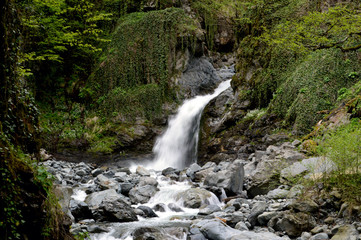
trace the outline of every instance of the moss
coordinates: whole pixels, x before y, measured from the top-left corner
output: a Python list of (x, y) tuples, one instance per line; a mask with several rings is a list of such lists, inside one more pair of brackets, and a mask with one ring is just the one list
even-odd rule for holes
[(99, 107), (103, 113), (109, 115), (115, 112), (119, 112), (126, 118), (131, 119), (139, 115), (151, 119), (155, 116), (160, 113), (161, 104), (167, 100), (172, 99), (174, 95), (170, 83), (170, 79), (175, 67), (175, 53), (178, 47), (178, 40), (182, 39), (187, 42), (192, 35), (192, 32), (195, 28), (193, 21), (186, 15), (182, 9), (171, 8), (165, 10), (146, 12), (148, 13), (141, 12), (130, 14), (120, 19), (117, 27), (112, 37), (112, 41), (109, 47), (109, 51), (105, 53), (104, 61), (100, 63), (99, 67), (92, 76), (90, 87)]
[[(293, 126), (293, 130), (299, 133), (306, 133), (310, 131), (315, 123), (323, 118), (323, 114), (324, 110), (329, 110), (333, 108), (338, 101), (340, 94), (344, 94), (339, 89), (348, 88), (354, 85), (356, 80), (348, 77), (349, 73), (354, 71), (359, 68), (359, 63), (357, 59), (357, 54), (353, 53), (346, 55), (340, 51), (335, 49), (331, 49), (314, 52), (299, 61), (284, 74), (280, 77), (283, 82), (274, 94), (272, 101), (270, 105), (269, 112), (275, 113), (280, 117), (285, 119), (284, 125)], [(354, 64), (350, 64), (343, 59), (348, 58)]]

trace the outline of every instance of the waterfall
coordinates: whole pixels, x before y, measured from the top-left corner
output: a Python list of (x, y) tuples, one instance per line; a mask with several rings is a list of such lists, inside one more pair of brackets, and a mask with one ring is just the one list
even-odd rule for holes
[(198, 136), (201, 115), (204, 108), (208, 103), (210, 101), (225, 90), (230, 87), (230, 80), (222, 82), (215, 90), (214, 93), (202, 96), (197, 96), (184, 102), (178, 110), (176, 115), (171, 118), (167, 128), (163, 135), (157, 139), (156, 143), (153, 149), (155, 156), (154, 161), (148, 167), (153, 169), (160, 170), (170, 167), (181, 169), (196, 161), (197, 152)]

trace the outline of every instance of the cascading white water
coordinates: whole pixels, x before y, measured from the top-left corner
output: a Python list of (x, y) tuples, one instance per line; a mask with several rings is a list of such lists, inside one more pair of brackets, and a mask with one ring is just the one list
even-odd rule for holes
[(161, 170), (167, 167), (172, 167), (181, 169), (188, 165), (196, 160), (196, 153), (198, 141), (198, 136), (201, 114), (206, 104), (225, 90), (230, 87), (230, 80), (222, 82), (214, 92), (215, 93), (202, 96), (197, 96), (192, 99), (186, 100), (178, 110), (177, 114), (169, 121), (168, 127), (164, 134), (157, 140), (153, 150), (155, 154), (155, 160), (147, 167), (158, 170)]

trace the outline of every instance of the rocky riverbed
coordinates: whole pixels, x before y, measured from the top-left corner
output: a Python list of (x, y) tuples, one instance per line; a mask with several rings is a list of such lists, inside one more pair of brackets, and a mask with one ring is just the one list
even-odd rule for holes
[(183, 170), (167, 168), (162, 171), (156, 171), (139, 166), (98, 166), (81, 162), (77, 163), (49, 160), (42, 164), (55, 176), (56, 190), (63, 210), (72, 220), (71, 232), (75, 235), (84, 232), (89, 233), (89, 238), (96, 240), (105, 239), (186, 239), (195, 240), (210, 239), (214, 240), (259, 239), (339, 240), (344, 239), (361, 239), (360, 207), (352, 207), (342, 202), (339, 194), (336, 190), (329, 195), (323, 195), (323, 184), (310, 188), (294, 183), (294, 178), (311, 178), (331, 170), (333, 165), (323, 158), (307, 158), (297, 150), (299, 140), (292, 143), (288, 142), (278, 145), (270, 145), (266, 151), (257, 151), (246, 159), (224, 160), (217, 164), (209, 162), (202, 166), (194, 164)]

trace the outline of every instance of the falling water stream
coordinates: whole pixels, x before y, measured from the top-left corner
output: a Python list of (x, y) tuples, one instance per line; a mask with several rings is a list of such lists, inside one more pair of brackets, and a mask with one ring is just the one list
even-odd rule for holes
[(228, 88), (230, 87), (230, 79), (221, 83), (215, 90), (213, 94), (210, 94), (201, 96), (197, 96), (184, 102), (182, 106), (179, 108), (177, 113), (174, 117), (170, 119), (168, 127), (164, 134), (157, 140), (153, 150), (155, 154), (155, 160), (149, 165), (147, 167), (152, 169), (161, 170), (167, 167), (171, 167), (181, 169), (196, 161), (197, 153), (198, 135), (202, 111), (208, 103), (210, 101)]
[[(172, 227), (187, 227), (191, 223), (190, 216), (194, 216), (198, 214), (198, 209), (186, 208), (183, 203), (177, 196), (181, 193), (190, 190), (191, 186), (188, 181), (182, 182), (172, 181), (168, 178), (163, 177), (160, 172), (155, 170), (161, 170), (170, 167), (181, 169), (196, 161), (199, 125), (202, 112), (206, 104), (225, 90), (230, 87), (230, 80), (222, 82), (214, 92), (215, 93), (202, 96), (197, 96), (184, 102), (178, 110), (177, 114), (170, 119), (168, 127), (162, 136), (159, 137), (154, 147), (155, 158), (153, 162), (146, 166), (152, 173), (152, 177), (157, 178), (159, 191), (144, 205), (153, 208), (156, 204), (163, 203), (166, 207), (164, 212), (155, 212), (160, 217), (148, 219), (138, 217), (140, 221), (127, 223), (113, 223), (109, 226), (111, 230), (107, 233), (96, 234), (92, 234), (91, 240), (118, 240), (122, 239), (129, 240), (133, 240), (132, 233), (135, 229), (142, 227), (155, 227), (160, 229)], [(213, 193), (210, 198), (204, 200), (205, 202), (215, 205), (222, 205)], [(183, 212), (175, 212), (167, 207), (169, 203), (175, 204), (181, 208)], [(82, 191), (77, 191), (73, 198), (75, 199), (82, 200), (87, 195)], [(177, 237), (169, 235), (169, 239), (187, 239), (186, 232)]]

